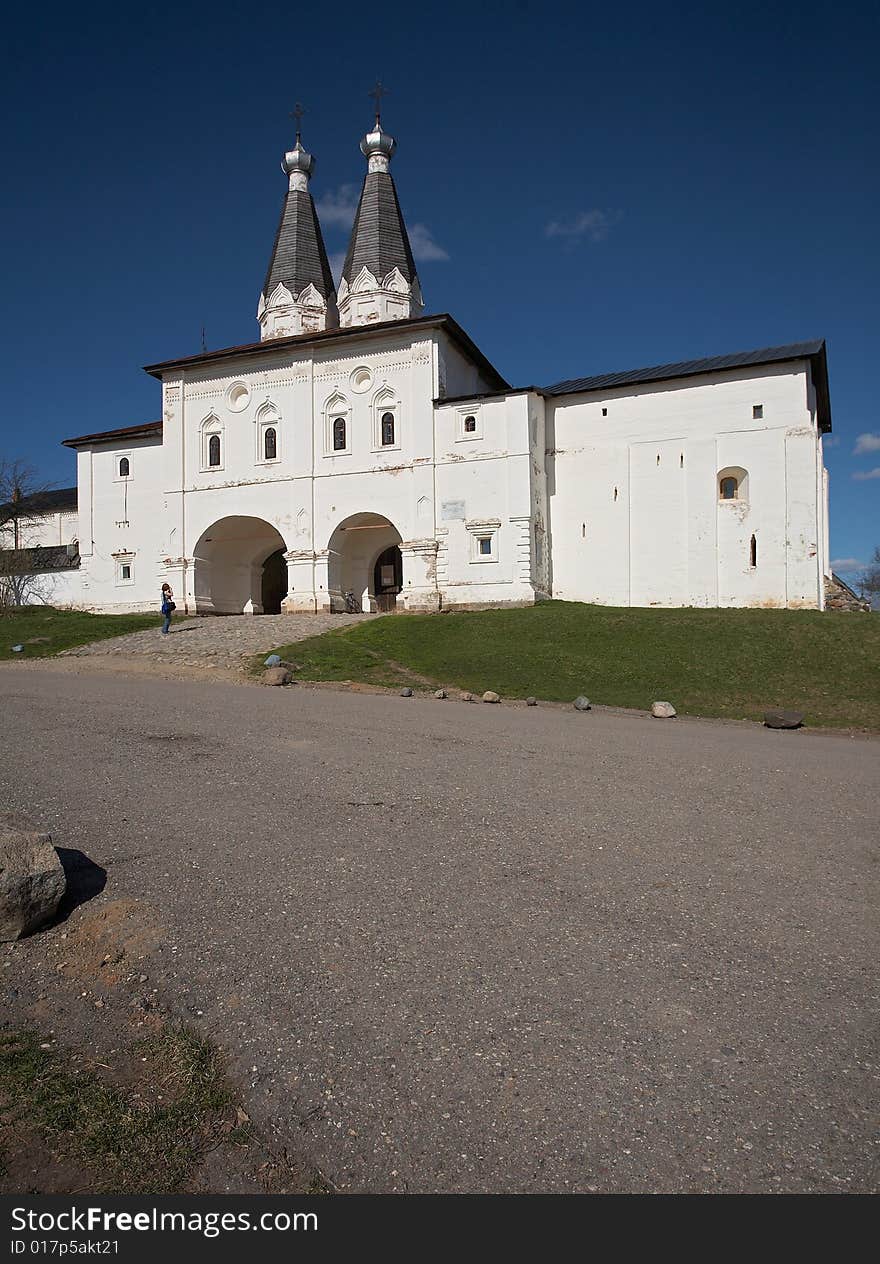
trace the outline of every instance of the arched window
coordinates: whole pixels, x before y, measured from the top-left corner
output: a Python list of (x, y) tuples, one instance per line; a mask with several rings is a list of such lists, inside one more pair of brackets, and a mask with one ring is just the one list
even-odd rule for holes
[(119, 476), (122, 478), (127, 478), (130, 474), (130, 462), (128, 457), (122, 457), (119, 461)]
[(217, 434), (211, 434), (208, 443), (208, 463), (209, 467), (219, 467), (221, 463), (221, 449), (220, 436)]
[(757, 544), (756, 537), (753, 533), (750, 540), (749, 556), (751, 568), (755, 568), (757, 564)]
[(344, 417), (336, 417), (333, 421), (332, 425), (333, 447), (333, 451), (344, 451), (346, 448), (346, 422)]
[(383, 446), (393, 446), (395, 442), (395, 422), (394, 413), (387, 411), (381, 415), (381, 442)]
[(271, 426), (265, 429), (264, 434), (264, 459), (268, 461), (277, 459), (277, 433), (275, 428)]
[(476, 417), (472, 415), (467, 415), (464, 420), (464, 429), (465, 433), (476, 433)]
[(721, 478), (719, 485), (719, 495), (721, 500), (732, 500), (738, 498), (739, 486), (739, 480), (731, 475)]

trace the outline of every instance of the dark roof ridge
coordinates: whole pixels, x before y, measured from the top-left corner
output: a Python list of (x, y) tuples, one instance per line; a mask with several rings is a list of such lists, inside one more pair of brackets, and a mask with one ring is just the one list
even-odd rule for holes
[(448, 312), (377, 323), (318, 331), (238, 345), (144, 366), (144, 371), (156, 377), (173, 368), (193, 367), (239, 356), (254, 356), (307, 347), (336, 340), (368, 339), (378, 334), (405, 333), (410, 330), (424, 328), (443, 328), (489, 376), (495, 378), (501, 389), (507, 389), (508, 383), (453, 317)]
[(129, 427), (119, 428), (102, 432), (97, 432), (63, 440), (61, 445), (71, 447), (83, 446), (90, 443), (108, 442), (115, 439), (134, 439), (142, 437), (149, 437), (162, 432), (163, 424), (161, 420), (157, 420)]

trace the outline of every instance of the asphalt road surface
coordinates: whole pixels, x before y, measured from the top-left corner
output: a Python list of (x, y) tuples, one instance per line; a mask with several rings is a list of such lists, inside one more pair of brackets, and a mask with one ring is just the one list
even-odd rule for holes
[(880, 742), (839, 736), (770, 732), (751, 726), (336, 692), (100, 677), (12, 665), (0, 671), (3, 736), (0, 791), (5, 808), (25, 812), (108, 870), (106, 889), (93, 901), (137, 901), (155, 927), (150, 973), (173, 1008), (228, 1049), (252, 1118), (316, 1162), (339, 1189), (361, 1191), (864, 1191), (878, 1188), (874, 1120), (877, 1097), (877, 794)]

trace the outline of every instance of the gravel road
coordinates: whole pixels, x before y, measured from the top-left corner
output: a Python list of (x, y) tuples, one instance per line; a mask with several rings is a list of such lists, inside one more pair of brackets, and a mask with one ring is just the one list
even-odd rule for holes
[[(80, 849), (108, 871), (105, 891), (73, 912), (68, 927), (107, 901), (127, 901), (150, 930), (146, 973), (167, 1004), (227, 1048), (254, 1121), (317, 1162), (338, 1189), (360, 1191), (865, 1191), (879, 1187), (871, 1121), (877, 1103), (877, 741), (714, 723), (355, 694), (297, 686), (288, 690), (63, 673), (46, 665), (0, 667), (5, 742), (0, 769), (2, 804), (50, 828), (59, 846)], [(8, 979), (42, 952), (38, 935), (9, 952)]]

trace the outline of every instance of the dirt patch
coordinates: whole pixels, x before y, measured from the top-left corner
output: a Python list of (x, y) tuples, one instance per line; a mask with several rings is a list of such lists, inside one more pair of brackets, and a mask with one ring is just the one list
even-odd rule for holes
[(147, 959), (163, 941), (163, 932), (149, 907), (139, 900), (116, 899), (82, 911), (76, 921), (59, 937), (57, 970), (63, 970), (67, 977), (111, 987), (119, 983)]

